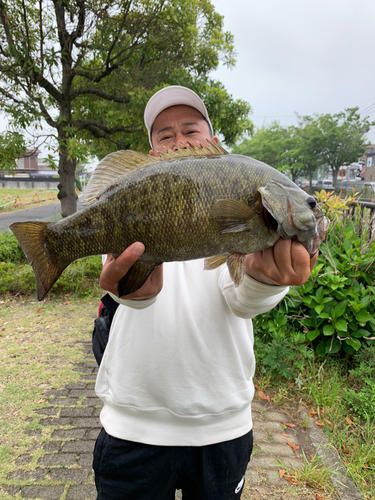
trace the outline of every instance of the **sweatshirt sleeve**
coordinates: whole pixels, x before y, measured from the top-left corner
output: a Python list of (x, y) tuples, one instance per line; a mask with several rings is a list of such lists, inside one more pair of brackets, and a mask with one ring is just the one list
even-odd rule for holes
[(144, 309), (155, 303), (156, 299), (157, 301), (157, 296), (154, 297), (149, 299), (122, 299), (118, 297), (110, 292), (108, 292), (109, 294), (113, 300), (121, 305), (124, 305), (131, 308), (136, 309)]
[(227, 304), (232, 312), (237, 316), (244, 318), (251, 318), (268, 311), (276, 306), (289, 291), (289, 287), (283, 286), (272, 286), (261, 283), (257, 281), (245, 274), (242, 284), (236, 287), (231, 279), (227, 270), (226, 266), (223, 266), (219, 278), (219, 285)]
[[(152, 298), (143, 300), (144, 299), (127, 299), (125, 300), (118, 297), (112, 293), (108, 291), (107, 291), (113, 300), (121, 305), (124, 305), (131, 308), (136, 309), (144, 309), (155, 303), (155, 302), (157, 298), (156, 296)], [(102, 255), (102, 262), (103, 266), (106, 261), (107, 257), (107, 255)]]

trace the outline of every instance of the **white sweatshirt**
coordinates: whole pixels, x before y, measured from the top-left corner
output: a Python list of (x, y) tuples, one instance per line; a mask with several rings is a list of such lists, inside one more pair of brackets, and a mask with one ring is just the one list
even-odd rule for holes
[(203, 259), (195, 261), (164, 263), (164, 288), (156, 298), (143, 301), (114, 299), (120, 302), (111, 327), (108, 344), (97, 376), (96, 393), (104, 404), (100, 418), (107, 433), (121, 439), (156, 445), (187, 446), (201, 446), (230, 440), (242, 436), (252, 428), (251, 403), (254, 394), (253, 377), (255, 369), (253, 346), (253, 332), (251, 318), (276, 306), (288, 291), (287, 287), (263, 285), (247, 276), (237, 289), (232, 283), (226, 265), (211, 271), (203, 271)]

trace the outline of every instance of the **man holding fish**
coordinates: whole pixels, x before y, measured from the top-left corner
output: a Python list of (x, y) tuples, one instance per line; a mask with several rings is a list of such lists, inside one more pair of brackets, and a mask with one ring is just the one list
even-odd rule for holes
[[(108, 343), (98, 374), (96, 392), (104, 404), (101, 414), (102, 430), (97, 441), (94, 454), (95, 478), (99, 500), (174, 500), (176, 489), (181, 489), (185, 500), (227, 500), (240, 498), (246, 469), (252, 450), (251, 402), (254, 394), (253, 378), (255, 367), (251, 318), (275, 307), (288, 291), (288, 286), (301, 285), (307, 281), (317, 258), (316, 250), (324, 234), (317, 229), (318, 237), (315, 246), (301, 237), (286, 239), (270, 229), (269, 247), (243, 256), (237, 253), (206, 259), (205, 267), (202, 259), (168, 262), (156, 267), (140, 288), (119, 298), (119, 284), (146, 251), (144, 243), (137, 240), (116, 258), (108, 254), (100, 279), (101, 287), (109, 292), (120, 305), (113, 320)], [(151, 145), (150, 156), (155, 157), (169, 150), (190, 152), (192, 145), (214, 147), (217, 143), (205, 106), (195, 93), (185, 87), (173, 86), (158, 91), (150, 100), (145, 109), (145, 122)], [(223, 232), (247, 231), (239, 217), (248, 210), (236, 201), (226, 200), (214, 208)], [(291, 200), (287, 207), (289, 224), (293, 226), (297, 216)], [(266, 204), (267, 194), (264, 190), (253, 210)], [(316, 210), (314, 199), (306, 196), (306, 209)], [(269, 190), (277, 189), (269, 182)], [(267, 220), (274, 222), (273, 214)]]

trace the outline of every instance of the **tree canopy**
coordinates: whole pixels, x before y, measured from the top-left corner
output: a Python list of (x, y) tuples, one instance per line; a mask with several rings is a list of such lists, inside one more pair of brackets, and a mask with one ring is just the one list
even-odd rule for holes
[(7, 131), (0, 135), (0, 171), (8, 171), (13, 170), (16, 166), (16, 159), (26, 152), (26, 147), (24, 138), (20, 133)]
[(358, 112), (358, 106), (333, 115), (327, 114), (301, 117), (299, 121), (299, 127), (313, 130), (310, 136), (314, 135), (313, 146), (322, 163), (332, 168), (333, 185), (336, 186), (337, 176), (340, 168), (357, 161), (364, 154), (367, 141), (365, 135), (370, 129), (372, 124), (367, 117), (362, 118)]
[[(53, 153), (58, 152), (58, 168), (60, 177), (59, 196), (63, 216), (68, 215), (76, 210), (76, 198), (74, 180), (76, 162), (91, 154), (101, 157), (109, 152), (122, 148), (148, 151), (147, 136), (143, 121), (143, 111), (149, 97), (157, 90), (167, 85), (176, 84), (186, 85), (199, 93), (206, 103), (215, 132), (221, 134), (228, 145), (233, 144), (243, 133), (253, 128), (248, 116), (250, 111), (249, 103), (232, 98), (221, 83), (208, 78), (209, 72), (217, 67), (220, 60), (233, 67), (235, 56), (232, 34), (223, 31), (223, 17), (218, 14), (209, 0), (11, 0), (0, 0), (0, 107), (11, 120), (11, 126), (18, 131), (33, 131), (36, 141), (48, 141)], [(48, 124), (48, 130), (42, 130), (43, 122)]]
[(289, 170), (294, 180), (304, 176), (308, 177), (311, 185), (313, 176), (320, 166), (325, 165), (331, 168), (334, 186), (336, 183), (337, 175), (341, 167), (357, 161), (364, 154), (366, 142), (366, 134), (372, 124), (367, 117), (362, 119), (357, 108), (350, 108), (334, 115), (328, 114), (298, 117), (298, 126), (283, 127), (276, 122), (267, 127), (258, 129), (251, 139), (245, 139), (237, 146), (233, 148), (232, 152), (251, 156), (272, 166), (282, 171)]

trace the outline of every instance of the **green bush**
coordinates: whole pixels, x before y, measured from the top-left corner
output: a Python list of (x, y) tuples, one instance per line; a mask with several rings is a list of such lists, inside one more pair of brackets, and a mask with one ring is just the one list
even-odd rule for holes
[(27, 260), (19, 244), (13, 233), (7, 232), (0, 232), (0, 265), (2, 262), (9, 263), (19, 263), (23, 264), (27, 262)]
[[(34, 273), (15, 237), (12, 233), (6, 233), (4, 232), (0, 234), (0, 294), (23, 295), (35, 294), (36, 288)], [(99, 293), (99, 277), (102, 267), (101, 256), (92, 256), (75, 261), (67, 267), (51, 290), (50, 294), (74, 294), (79, 297), (91, 296), (94, 293)]]
[(373, 264), (375, 260), (375, 246), (374, 239), (370, 237), (371, 221), (368, 213), (361, 214), (357, 212), (353, 219), (343, 215), (329, 230), (326, 240), (321, 245), (318, 260), (308, 282), (301, 287), (293, 288), (277, 308), (255, 319), (255, 329), (271, 341), (275, 334), (271, 333), (280, 322), (280, 313), (287, 317), (287, 328), (289, 335), (304, 334), (305, 342), (309, 343), (320, 356), (338, 353), (344, 353), (352, 355), (362, 347), (366, 348), (375, 342), (370, 338), (375, 336), (375, 290), (374, 283), (375, 277)]

